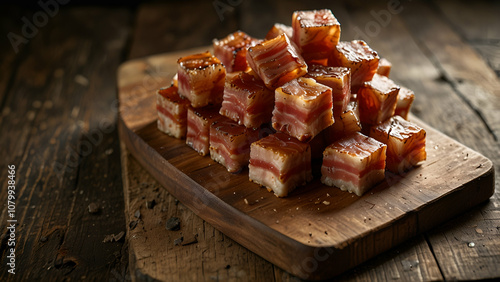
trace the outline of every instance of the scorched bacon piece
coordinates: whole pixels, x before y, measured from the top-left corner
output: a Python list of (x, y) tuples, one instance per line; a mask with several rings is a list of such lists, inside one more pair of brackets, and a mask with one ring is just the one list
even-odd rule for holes
[(239, 172), (248, 164), (250, 156), (250, 144), (258, 140), (259, 132), (257, 129), (250, 129), (238, 124), (231, 120), (223, 117), (210, 125), (210, 155), (212, 159), (226, 167), (228, 172), (235, 173)]
[(270, 135), (251, 144), (249, 171), (249, 179), (254, 182), (265, 187), (270, 191), (272, 190), (277, 197), (285, 197), (295, 188), (312, 180), (311, 161), (311, 153), (309, 145), (301, 142), (294, 138), (284, 133), (278, 133)]
[(384, 76), (389, 77), (390, 72), (392, 67), (392, 65), (388, 60), (384, 58), (380, 58), (377, 71), (377, 74)]
[(379, 124), (394, 115), (399, 91), (400, 87), (387, 77), (375, 74), (372, 80), (365, 83), (363, 87), (359, 90), (357, 99), (360, 107), (360, 115), (362, 123), (373, 124)]
[(411, 106), (415, 97), (414, 92), (407, 88), (403, 87), (401, 87), (398, 93), (398, 96), (397, 103), (395, 111), (395, 115), (398, 115), (404, 118), (404, 119), (408, 119), (408, 114), (410, 111)]
[(220, 40), (213, 40), (214, 56), (218, 57), (226, 68), (227, 73), (228, 72), (245, 71), (249, 67), (247, 61), (246, 56), (248, 47), (253, 46), (262, 41), (252, 37), (241, 31), (237, 31)]
[(361, 123), (359, 116), (359, 108), (357, 102), (354, 101), (349, 103), (347, 109), (341, 114), (335, 117), (335, 123), (331, 125), (331, 126), (324, 130), (324, 136), (326, 144), (330, 144), (337, 140), (348, 136), (356, 132), (360, 132), (362, 128)]
[(255, 71), (269, 89), (274, 89), (286, 83), (307, 73), (307, 65), (302, 57), (290, 41), (287, 35), (282, 34), (272, 39), (267, 40), (255, 46), (249, 48), (247, 54), (247, 60), (252, 69)]
[(373, 186), (381, 181), (385, 178), (386, 145), (370, 137), (364, 135), (361, 133), (357, 132), (349, 136), (335, 142), (326, 148), (323, 154), (323, 161), (321, 171), (322, 175), (321, 180), (324, 184), (337, 187), (346, 192), (346, 190), (359, 196), (362, 195)]
[(285, 25), (280, 23), (275, 23), (273, 27), (269, 30), (265, 38), (267, 40), (272, 39), (284, 33), (285, 34), (289, 37), (287, 38), (292, 38), (293, 34), (293, 28), (290, 26)]
[(362, 40), (354, 40), (349, 42), (339, 42), (331, 54), (328, 64), (331, 66), (339, 66), (351, 68), (351, 87), (352, 93), (356, 93), (365, 81), (371, 81), (378, 68), (379, 58), (377, 52), (372, 49)]
[(275, 90), (275, 107), (273, 111), (272, 124), (277, 131), (285, 132), (301, 141), (308, 141), (334, 122), (332, 108), (332, 96), (331, 88), (318, 83), (311, 78), (300, 77), (289, 82)]
[(205, 53), (196, 54), (180, 58), (178, 61), (178, 80), (179, 94), (185, 97), (191, 102), (191, 106), (196, 108), (205, 106), (209, 104), (220, 104), (222, 100), (225, 77), (226, 73), (225, 68), (221, 61), (209, 52), (203, 52)]
[(268, 89), (260, 79), (260, 78), (245, 72), (239, 72), (238, 74), (227, 79), (224, 91), (222, 106), (219, 113), (249, 128), (257, 128), (262, 124), (271, 121), (272, 112), (274, 107), (274, 94), (272, 90)]
[(339, 41), (341, 29), (340, 24), (330, 10), (326, 9), (321, 10), (303, 11), (297, 11), (293, 13), (292, 21), (293, 33), (293, 40), (300, 50), (303, 57), (308, 64), (313, 63), (319, 63), (323, 65), (327, 64), (329, 55)]
[(187, 129), (186, 144), (203, 156), (207, 155), (209, 152), (209, 147), (210, 125), (215, 121), (221, 117), (219, 113), (219, 107), (215, 106), (208, 106), (201, 108), (189, 108), (187, 116)]
[(328, 67), (320, 65), (315, 64), (310, 66), (308, 72), (307, 76), (314, 78), (317, 82), (327, 86), (332, 89), (333, 101), (333, 112), (334, 116), (338, 116), (345, 111), (350, 100), (351, 94), (350, 69), (343, 67)]
[(177, 138), (182, 138), (186, 136), (187, 116), (187, 110), (189, 106), (189, 101), (184, 99), (179, 96), (177, 87), (173, 86), (166, 88), (162, 88), (158, 90), (156, 95), (157, 101), (157, 106), (158, 118), (157, 125), (160, 131)]
[(370, 136), (387, 145), (387, 157), (386, 166), (388, 170), (395, 173), (402, 174), (413, 166), (415, 166), (426, 160), (425, 141), (426, 134), (425, 130), (399, 116), (393, 116), (388, 120), (381, 124), (373, 127), (370, 130)]

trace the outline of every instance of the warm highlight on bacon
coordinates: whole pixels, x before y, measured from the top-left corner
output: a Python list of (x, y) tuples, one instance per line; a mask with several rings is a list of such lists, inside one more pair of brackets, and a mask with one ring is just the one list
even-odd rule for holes
[(290, 26), (285, 25), (280, 23), (275, 23), (271, 29), (268, 32), (265, 38), (267, 40), (272, 39), (284, 33), (285, 34), (289, 37), (287, 38), (292, 38), (293, 34), (293, 28)]
[(347, 67), (351, 69), (351, 89), (352, 93), (357, 93), (359, 89), (363, 84), (363, 83), (371, 80), (378, 69), (379, 59), (377, 52), (372, 49), (362, 40), (352, 40), (354, 41), (347, 42), (343, 41), (338, 43), (330, 56), (328, 64), (335, 67), (341, 66), (342, 67)]
[(387, 145), (387, 169), (395, 173), (401, 174), (410, 169), (410, 168), (419, 164), (426, 159), (425, 142), (426, 133), (425, 130), (399, 116), (394, 116), (382, 124), (371, 128), (370, 132), (370, 136)]
[(291, 81), (281, 87), (276, 89), (275, 94), (275, 107), (273, 111), (272, 123), (274, 128), (278, 131), (284, 132), (296, 138), (301, 141), (308, 141), (334, 122), (332, 110), (332, 99), (331, 88), (318, 83), (312, 78), (302, 77)]
[(389, 77), (392, 66), (392, 65), (387, 59), (383, 58), (382, 57), (379, 61), (377, 72), (377, 74), (387, 77)]
[(274, 89), (286, 83), (307, 73), (307, 65), (302, 57), (290, 41), (287, 35), (282, 34), (272, 39), (267, 40), (255, 46), (249, 48), (247, 54), (247, 61), (251, 67), (262, 80), (269, 89)]
[(176, 138), (183, 138), (186, 136), (187, 118), (187, 110), (189, 106), (189, 101), (183, 99), (179, 96), (177, 87), (173, 86), (169, 86), (171, 87), (159, 89), (156, 94), (156, 104), (158, 115), (157, 125), (160, 130), (165, 133)]
[(250, 129), (238, 124), (231, 120), (226, 118), (221, 118), (210, 125), (210, 155), (213, 160), (225, 166), (229, 173), (239, 173), (248, 163), (250, 158), (250, 144), (258, 140), (258, 135), (259, 131), (256, 129)]
[(270, 135), (251, 144), (249, 171), (249, 179), (254, 182), (265, 187), (269, 190), (274, 192), (277, 197), (286, 197), (292, 190), (301, 185), (303, 185), (312, 180), (311, 163), (311, 154), (309, 144), (301, 142), (294, 138), (284, 133), (278, 133)]
[(177, 78), (180, 96), (186, 97), (191, 102), (191, 106), (196, 108), (205, 106), (211, 104), (220, 104), (222, 100), (226, 71), (224, 66), (218, 58), (212, 56), (210, 52), (201, 53), (183, 57), (178, 60)]
[(200, 108), (195, 109), (189, 108), (187, 116), (187, 125), (186, 144), (203, 156), (207, 155), (209, 152), (209, 147), (210, 125), (221, 117), (219, 113), (219, 107), (215, 106)]
[(247, 52), (248, 48), (257, 44), (262, 41), (252, 37), (241, 31), (237, 31), (220, 40), (215, 39), (213, 42), (214, 54), (223, 64), (226, 68), (227, 72), (245, 71), (249, 68), (246, 57)]
[(335, 47), (339, 41), (341, 29), (340, 24), (329, 9), (321, 9), (323, 10), (301, 11), (297, 11), (293, 13), (292, 20), (293, 35), (292, 39), (298, 47), (303, 57), (308, 64), (313, 63), (318, 63), (323, 65), (327, 64), (329, 55)]
[(373, 186), (381, 181), (385, 178), (385, 163), (386, 145), (372, 138), (357, 132), (349, 136), (335, 142), (326, 148), (323, 154), (323, 161), (321, 171), (322, 175), (321, 180), (324, 184), (337, 187), (344, 191), (348, 191), (359, 196), (362, 195)]
[(404, 118), (404, 119), (408, 119), (408, 115), (410, 111), (411, 106), (415, 97), (414, 92), (407, 88), (403, 87), (401, 87), (399, 92), (398, 93), (397, 103), (395, 111), (395, 115), (398, 115)]
[(323, 134), (326, 144), (329, 145), (335, 141), (348, 136), (356, 132), (360, 132), (362, 128), (361, 123), (359, 116), (359, 108), (357, 102), (353, 101), (348, 104), (347, 110), (338, 116), (334, 116), (336, 122), (329, 127), (325, 129)]
[(375, 74), (372, 80), (365, 83), (363, 87), (359, 90), (358, 97), (358, 101), (360, 109), (360, 118), (363, 123), (372, 124), (380, 124), (389, 118), (394, 115), (397, 102), (397, 99), (400, 87), (387, 77)]
[(333, 97), (333, 112), (334, 116), (338, 116), (347, 110), (347, 106), (350, 100), (351, 96), (351, 81), (350, 79), (351, 73), (349, 68), (341, 67), (330, 67), (314, 64), (309, 67), (307, 77), (312, 77), (318, 82), (331, 88)]
[(274, 105), (274, 94), (272, 90), (268, 89), (258, 77), (245, 72), (240, 72), (235, 75), (227, 79), (225, 85), (222, 106), (219, 113), (229, 118), (241, 125), (251, 128), (258, 128), (261, 124), (270, 122)]

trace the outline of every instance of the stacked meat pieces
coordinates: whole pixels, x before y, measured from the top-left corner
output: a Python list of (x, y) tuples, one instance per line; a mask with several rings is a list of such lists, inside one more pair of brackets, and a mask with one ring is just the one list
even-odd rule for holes
[(265, 39), (261, 40), (239, 31), (213, 42), (214, 55), (209, 52), (179, 58), (177, 73), (171, 86), (157, 91), (158, 129), (176, 138), (186, 138), (186, 143), (203, 156), (207, 155), (233, 173), (239, 173), (247, 167), (250, 180), (271, 190), (279, 197), (285, 197), (294, 189), (313, 180), (312, 162), (321, 162), (321, 183), (360, 195), (384, 179), (386, 171), (402, 174), (426, 159), (424, 130), (406, 119), (415, 95), (411, 90), (400, 86), (390, 79), (391, 64), (361, 40), (340, 41), (340, 24), (330, 10), (294, 11), (291, 27), (277, 22), (268, 32)]

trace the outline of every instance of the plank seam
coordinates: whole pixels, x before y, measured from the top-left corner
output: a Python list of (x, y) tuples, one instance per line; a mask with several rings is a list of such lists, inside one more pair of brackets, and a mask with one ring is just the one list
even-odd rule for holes
[(418, 38), (414, 37), (415, 42), (422, 52), (430, 61), (434, 65), (441, 75), (442, 81), (448, 83), (454, 92), (479, 118), (485, 127), (488, 132), (492, 137), (495, 142), (498, 142), (498, 137), (493, 130), (489, 125), (484, 117), (480, 111), (480, 110), (473, 106), (469, 100), (465, 98), (465, 95), (459, 90), (457, 86), (458, 82), (449, 75), (442, 66), (438, 59), (434, 56), (431, 50)]
[(442, 278), (445, 280), (446, 280), (446, 278), (443, 271), (442, 267), (439, 260), (438, 260), (433, 247), (431, 243), (427, 232), (423, 234), (426, 242), (435, 261), (440, 273)]

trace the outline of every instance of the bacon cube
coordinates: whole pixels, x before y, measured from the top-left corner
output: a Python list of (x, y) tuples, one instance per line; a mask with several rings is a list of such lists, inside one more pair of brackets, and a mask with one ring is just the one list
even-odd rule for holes
[(224, 66), (216, 56), (212, 56), (210, 52), (203, 52), (205, 53), (196, 54), (180, 58), (178, 61), (178, 80), (179, 94), (184, 97), (185, 97), (191, 102), (191, 106), (195, 108), (202, 107), (211, 104), (220, 104), (222, 100), (226, 71)]
[(386, 166), (389, 171), (396, 173), (401, 174), (408, 170), (412, 167), (417, 165), (426, 160), (425, 141), (426, 134), (425, 130), (399, 116), (393, 116), (388, 120), (381, 124), (373, 127), (370, 130), (370, 136), (387, 145), (387, 157)]
[(209, 147), (210, 125), (221, 117), (219, 113), (219, 107), (215, 106), (209, 106), (201, 108), (189, 108), (187, 115), (187, 129), (186, 144), (203, 156), (207, 155), (209, 152)]
[(269, 191), (273, 191), (277, 197), (286, 197), (292, 190), (301, 185), (303, 185), (312, 180), (311, 159), (311, 154), (310, 147), (307, 143), (303, 143), (292, 137), (283, 133), (277, 133), (268, 136), (252, 143), (250, 152), (249, 179), (258, 184), (266, 187)]
[(410, 111), (410, 109), (415, 97), (414, 92), (407, 88), (403, 87), (401, 87), (398, 93), (398, 96), (397, 103), (395, 111), (395, 115), (398, 115), (404, 118), (404, 119), (408, 119), (408, 114)]
[(253, 69), (269, 89), (274, 89), (294, 79), (304, 75), (307, 73), (307, 65), (304, 60), (286, 34), (282, 34), (272, 39), (268, 40), (249, 48), (247, 54), (247, 60), (252, 69)]
[(360, 119), (358, 103), (354, 101), (349, 103), (347, 109), (341, 114), (337, 116), (334, 116), (335, 120), (335, 123), (331, 125), (331, 126), (324, 130), (324, 134), (325, 142), (328, 145), (335, 141), (348, 136), (356, 132), (360, 132), (362, 128)]
[(377, 74), (384, 76), (389, 77), (390, 72), (392, 67), (392, 65), (388, 60), (384, 58), (380, 58), (377, 71)]
[(214, 55), (219, 58), (225, 67), (227, 72), (245, 71), (249, 67), (247, 61), (246, 56), (248, 48), (255, 45), (261, 41), (252, 37), (241, 31), (237, 31), (220, 40), (213, 40)]
[(292, 21), (293, 33), (293, 40), (300, 50), (303, 57), (308, 64), (315, 62), (326, 65), (328, 60), (329, 55), (339, 41), (341, 29), (340, 24), (333, 14), (330, 9), (321, 9), (323, 10), (301, 11), (297, 11), (293, 13)]
[(307, 76), (314, 78), (317, 82), (327, 86), (332, 89), (333, 101), (333, 113), (335, 117), (346, 111), (351, 95), (350, 69), (343, 67), (329, 67), (315, 64), (315, 65), (310, 66)]
[(285, 132), (301, 141), (309, 141), (315, 136), (334, 122), (332, 108), (332, 92), (330, 87), (317, 83), (314, 79), (310, 78), (301, 77), (287, 83), (281, 87), (275, 90), (275, 107), (273, 111), (272, 124), (277, 131)]
[(173, 86), (166, 88), (161, 88), (156, 92), (158, 118), (157, 125), (160, 130), (165, 133), (176, 138), (183, 138), (186, 136), (187, 118), (187, 112), (189, 105), (189, 101), (184, 99), (179, 96), (177, 87)]
[(213, 160), (225, 166), (228, 172), (235, 173), (239, 172), (248, 164), (250, 156), (250, 145), (258, 139), (259, 131), (255, 129), (250, 129), (238, 124), (227, 118), (221, 118), (210, 125), (210, 155)]
[(222, 106), (219, 113), (249, 128), (257, 128), (262, 124), (271, 121), (272, 112), (274, 107), (274, 94), (272, 90), (268, 89), (260, 79), (260, 78), (245, 72), (239, 72), (238, 74), (227, 79), (223, 98)]
[(360, 108), (360, 115), (362, 123), (373, 124), (380, 124), (389, 118), (394, 115), (399, 91), (400, 87), (387, 77), (375, 74), (372, 80), (365, 83), (358, 93), (358, 101)]
[(268, 32), (265, 38), (267, 40), (272, 39), (284, 33), (285, 34), (289, 37), (287, 38), (292, 38), (293, 34), (293, 28), (290, 26), (285, 25), (280, 23), (275, 23), (271, 29)]
[(363, 40), (355, 40), (348, 42), (339, 42), (331, 54), (328, 64), (331, 66), (339, 66), (351, 68), (351, 87), (352, 93), (356, 93), (363, 84), (363, 83), (371, 80), (378, 69), (379, 57), (376, 51), (372, 50)]
[(339, 188), (343, 191), (348, 191), (357, 195), (361, 196), (374, 185), (382, 181), (385, 177), (385, 173), (386, 145), (370, 137), (364, 135), (361, 133), (357, 132), (349, 136), (336, 141), (326, 148), (323, 154), (323, 161), (321, 169), (322, 174), (321, 179), (322, 183), (331, 186), (335, 186)]

